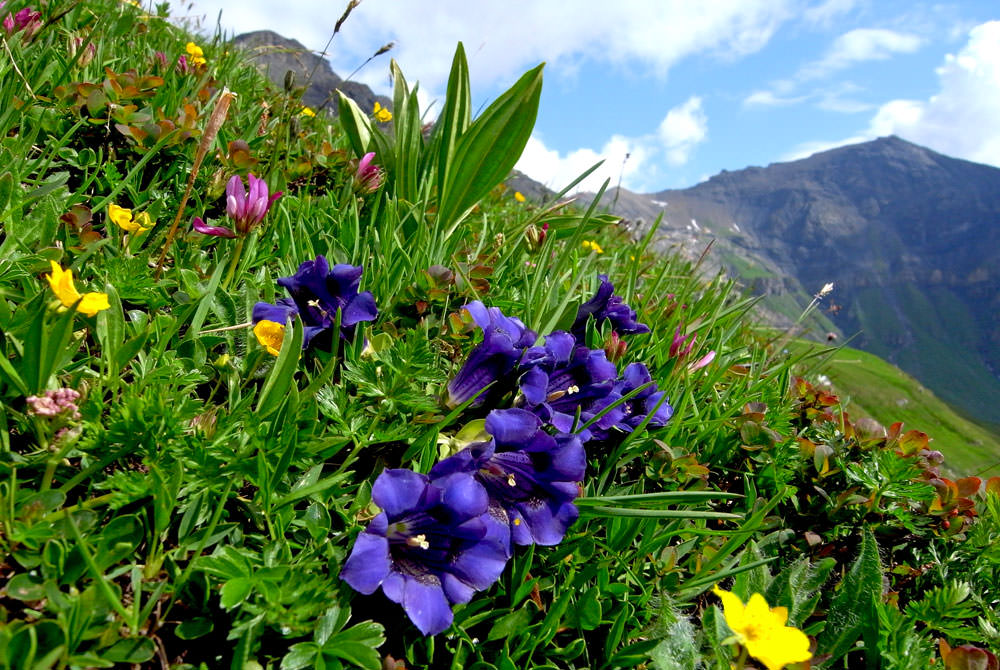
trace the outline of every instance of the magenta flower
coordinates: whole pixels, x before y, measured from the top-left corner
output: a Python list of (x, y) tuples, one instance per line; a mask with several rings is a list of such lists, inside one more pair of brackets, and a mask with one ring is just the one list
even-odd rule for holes
[(385, 175), (383, 169), (379, 166), (372, 163), (375, 156), (375, 152), (369, 152), (364, 155), (359, 162), (357, 171), (355, 175), (355, 188), (362, 193), (373, 193), (379, 189), (383, 183)]
[(223, 226), (211, 226), (205, 223), (202, 217), (193, 217), (192, 224), (195, 231), (204, 235), (229, 238), (235, 238), (236, 234), (230, 229)]
[(4, 29), (8, 36), (12, 35), (17, 32), (22, 32), (22, 39), (27, 40), (34, 36), (42, 27), (42, 21), (40, 12), (28, 8), (24, 8), (12, 15), (10, 13), (3, 21)]
[(246, 235), (252, 228), (260, 223), (269, 209), (272, 203), (283, 194), (279, 191), (270, 196), (266, 182), (250, 173), (248, 177), (249, 192), (244, 188), (242, 180), (238, 175), (234, 175), (229, 181), (226, 188), (227, 204), (227, 214), (234, 220), (237, 234)]
[(270, 195), (265, 181), (252, 174), (248, 174), (249, 192), (245, 189), (241, 178), (237, 175), (232, 176), (226, 185), (227, 207), (227, 214), (234, 222), (234, 229), (206, 224), (200, 217), (194, 217), (192, 223), (195, 231), (205, 235), (230, 238), (246, 235), (258, 224), (262, 221), (274, 201), (282, 195), (280, 191)]

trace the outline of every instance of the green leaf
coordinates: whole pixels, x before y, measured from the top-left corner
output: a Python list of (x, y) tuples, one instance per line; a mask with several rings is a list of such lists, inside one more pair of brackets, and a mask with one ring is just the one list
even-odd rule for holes
[(532, 614), (525, 606), (501, 617), (492, 627), (487, 636), (487, 641), (497, 640), (506, 638), (515, 633), (519, 632), (528, 626), (532, 619)]
[(221, 590), (220, 604), (225, 609), (231, 609), (245, 600), (249, 595), (253, 586), (253, 582), (250, 578), (240, 577), (229, 581), (224, 584)]
[(259, 418), (265, 418), (279, 407), (288, 394), (290, 386), (292, 385), (302, 351), (303, 329), (301, 319), (295, 318), (292, 329), (286, 328), (283, 341), (279, 355), (259, 395), (256, 411)]
[(376, 650), (385, 642), (384, 629), (382, 625), (371, 621), (364, 621), (333, 636), (323, 647), (324, 653), (338, 657), (367, 670), (382, 670), (381, 655)]
[(359, 108), (355, 102), (338, 89), (337, 91), (340, 123), (357, 157), (362, 157), (368, 150), (371, 143), (372, 132), (370, 121), (365, 113)]
[(507, 176), (518, 160), (529, 138), (536, 119), (541, 90), (543, 64), (525, 74), (478, 117), (462, 135), (457, 144), (445, 187), (440, 195), (439, 218), (443, 226), (454, 227), (474, 205)]
[(150, 660), (155, 653), (155, 643), (150, 638), (130, 638), (120, 640), (110, 648), (102, 652), (102, 656), (107, 660), (117, 663), (127, 663), (134, 664), (143, 663)]
[(281, 670), (300, 670), (303, 668), (314, 667), (314, 662), (320, 650), (320, 646), (312, 642), (296, 643), (290, 647), (289, 651), (283, 658), (280, 666)]
[(186, 640), (196, 639), (208, 634), (214, 629), (214, 623), (211, 618), (203, 617), (198, 617), (186, 620), (179, 624), (175, 630), (175, 634), (179, 639)]
[(869, 668), (878, 668), (877, 630), (878, 626), (875, 605), (881, 600), (882, 580), (882, 570), (877, 543), (870, 530), (865, 529), (862, 538), (861, 551), (838, 587), (837, 592), (827, 613), (827, 624), (818, 640), (818, 653), (830, 655), (832, 661), (837, 661), (853, 649), (859, 638), (864, 637), (866, 662)]
[(467, 129), (471, 119), (471, 98), (468, 65), (463, 44), (459, 42), (456, 49), (448, 82), (445, 104), (438, 122), (440, 130), (440, 144), (438, 148), (437, 180), (439, 193), (444, 193), (449, 175), (454, 168), (454, 153), (459, 139)]

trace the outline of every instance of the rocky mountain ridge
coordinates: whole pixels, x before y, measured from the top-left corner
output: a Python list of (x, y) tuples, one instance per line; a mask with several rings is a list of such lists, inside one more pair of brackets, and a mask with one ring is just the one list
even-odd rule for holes
[(1000, 408), (992, 399), (1000, 397), (1000, 195), (1000, 169), (951, 158), (893, 136), (819, 153), (803, 160), (723, 172), (694, 187), (643, 195), (626, 192), (604, 194), (605, 206), (623, 216), (648, 222), (663, 214), (661, 247), (684, 247), (689, 255), (700, 252), (710, 239), (722, 266), (756, 292), (767, 296), (764, 303), (792, 318), (826, 282), (834, 282), (837, 288), (826, 304), (828, 317), (844, 335), (856, 335), (855, 345), (884, 357), (920, 379), (937, 394), (980, 420), (1000, 425)]

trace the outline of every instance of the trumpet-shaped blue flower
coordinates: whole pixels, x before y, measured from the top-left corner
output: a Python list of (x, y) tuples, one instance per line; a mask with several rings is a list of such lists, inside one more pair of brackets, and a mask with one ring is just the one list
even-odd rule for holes
[(585, 337), (587, 320), (591, 315), (599, 327), (605, 320), (609, 321), (613, 330), (620, 335), (648, 333), (651, 329), (646, 325), (638, 322), (636, 311), (627, 305), (621, 297), (614, 294), (614, 286), (609, 280), (607, 275), (599, 275), (600, 285), (597, 292), (592, 299), (580, 306), (577, 316), (571, 328), (571, 333), (576, 337), (578, 341), (583, 342)]
[(373, 485), (372, 499), (382, 510), (358, 537), (339, 575), (355, 590), (368, 595), (381, 588), (386, 597), (401, 605), (415, 625), (426, 635), (434, 635), (448, 628), (453, 620), (451, 605), (468, 602), (476, 591), (485, 589), (498, 579), (510, 555), (508, 526), (489, 514), (489, 496), (483, 486), (470, 473), (456, 472), (433, 479), (408, 470), (390, 469), (383, 472)]
[(279, 299), (276, 304), (257, 302), (253, 309), (252, 317), (254, 324), (266, 320), (284, 324), (295, 315), (299, 315), (303, 323), (303, 347), (307, 346), (318, 336), (329, 337), (336, 318), (337, 310), (341, 309), (341, 337), (352, 338), (357, 323), (375, 320), (378, 313), (373, 295), (369, 292), (357, 292), (363, 267), (337, 263), (331, 268), (326, 258), (320, 254), (314, 261), (303, 262), (294, 276), (278, 278), (277, 283), (288, 291), (291, 297)]
[(432, 477), (453, 476), (457, 473), (474, 473), (477, 480), (482, 483), (491, 498), (493, 514), (509, 521), (511, 538), (515, 544), (556, 545), (562, 540), (568, 528), (579, 516), (573, 501), (579, 494), (579, 483), (585, 474), (586, 456), (582, 443), (577, 436), (569, 435), (555, 437), (545, 432), (538, 417), (525, 409), (493, 410), (486, 418), (485, 427), (492, 439), (488, 442), (474, 443), (459, 453), (436, 464), (430, 473)]
[[(616, 383), (615, 392), (618, 397), (622, 397), (644, 386), (649, 385), (626, 401), (623, 405), (624, 416), (612, 426), (624, 432), (632, 432), (651, 414), (647, 427), (663, 427), (673, 415), (673, 409), (665, 397), (665, 392), (658, 389), (645, 365), (641, 363), (632, 363), (623, 370), (621, 377)], [(605, 439), (608, 435), (607, 431), (597, 427), (593, 435), (598, 439)]]
[(522, 360), (526, 350), (534, 344), (538, 336), (515, 317), (507, 317), (496, 307), (486, 308), (481, 301), (474, 301), (464, 306), (483, 333), (483, 341), (474, 348), (465, 364), (448, 386), (448, 404), (453, 407), (465, 402), (485, 389), (476, 399), (473, 405), (480, 406), (488, 402), (492, 405), (498, 399), (513, 388), (512, 373)]
[[(551, 425), (561, 434), (571, 434), (579, 414), (579, 425), (586, 423), (622, 397), (616, 392), (617, 369), (608, 359), (604, 351), (578, 346), (573, 335), (560, 331), (547, 336), (543, 347), (535, 347), (530, 354), (534, 364), (519, 377), (519, 384), (523, 405), (547, 424)], [(607, 410), (589, 429), (578, 432), (583, 442), (591, 438), (593, 428), (608, 430), (624, 416), (624, 410), (619, 406)]]

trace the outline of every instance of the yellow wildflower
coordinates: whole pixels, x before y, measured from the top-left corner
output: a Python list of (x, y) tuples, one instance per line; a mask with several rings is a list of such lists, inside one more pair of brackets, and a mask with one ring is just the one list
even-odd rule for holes
[(386, 108), (382, 107), (380, 103), (376, 101), (374, 106), (373, 115), (376, 121), (382, 123), (386, 123), (392, 119), (392, 113)]
[(147, 212), (143, 212), (137, 215), (133, 219), (132, 210), (120, 207), (112, 203), (109, 205), (108, 214), (109, 218), (117, 225), (121, 228), (130, 233), (139, 234), (143, 233), (152, 227), (153, 223)]
[(299, 115), (307, 117), (313, 117), (316, 115), (315, 111), (311, 108), (307, 106), (303, 106), (299, 113)]
[(77, 307), (78, 311), (88, 316), (94, 316), (98, 312), (110, 308), (107, 295), (103, 293), (89, 293), (81, 295), (75, 287), (71, 269), (64, 270), (55, 261), (51, 261), (51, 273), (46, 277), (54, 293), (64, 307), (68, 308), (73, 306), (79, 300)]
[(598, 254), (603, 254), (604, 252), (602, 248), (599, 244), (593, 241), (587, 240), (582, 241), (582, 246), (589, 249)]
[(526, 201), (526, 199), (524, 195), (519, 191), (515, 191), (514, 196), (514, 198), (517, 202), (522, 203)]
[(266, 348), (269, 353), (275, 356), (279, 355), (282, 344), (284, 339), (285, 325), (277, 322), (266, 320), (260, 320), (254, 327), (253, 331), (259, 343)]
[(809, 638), (800, 630), (786, 625), (788, 613), (785, 607), (770, 608), (762, 594), (754, 593), (745, 606), (737, 595), (720, 589), (716, 586), (712, 590), (722, 601), (725, 620), (737, 640), (750, 655), (762, 662), (770, 670), (780, 670), (788, 664), (801, 662), (811, 658)]
[(190, 57), (191, 62), (196, 66), (204, 65), (208, 62), (204, 57), (204, 53), (202, 48), (193, 42), (188, 42), (185, 47), (186, 51)]

